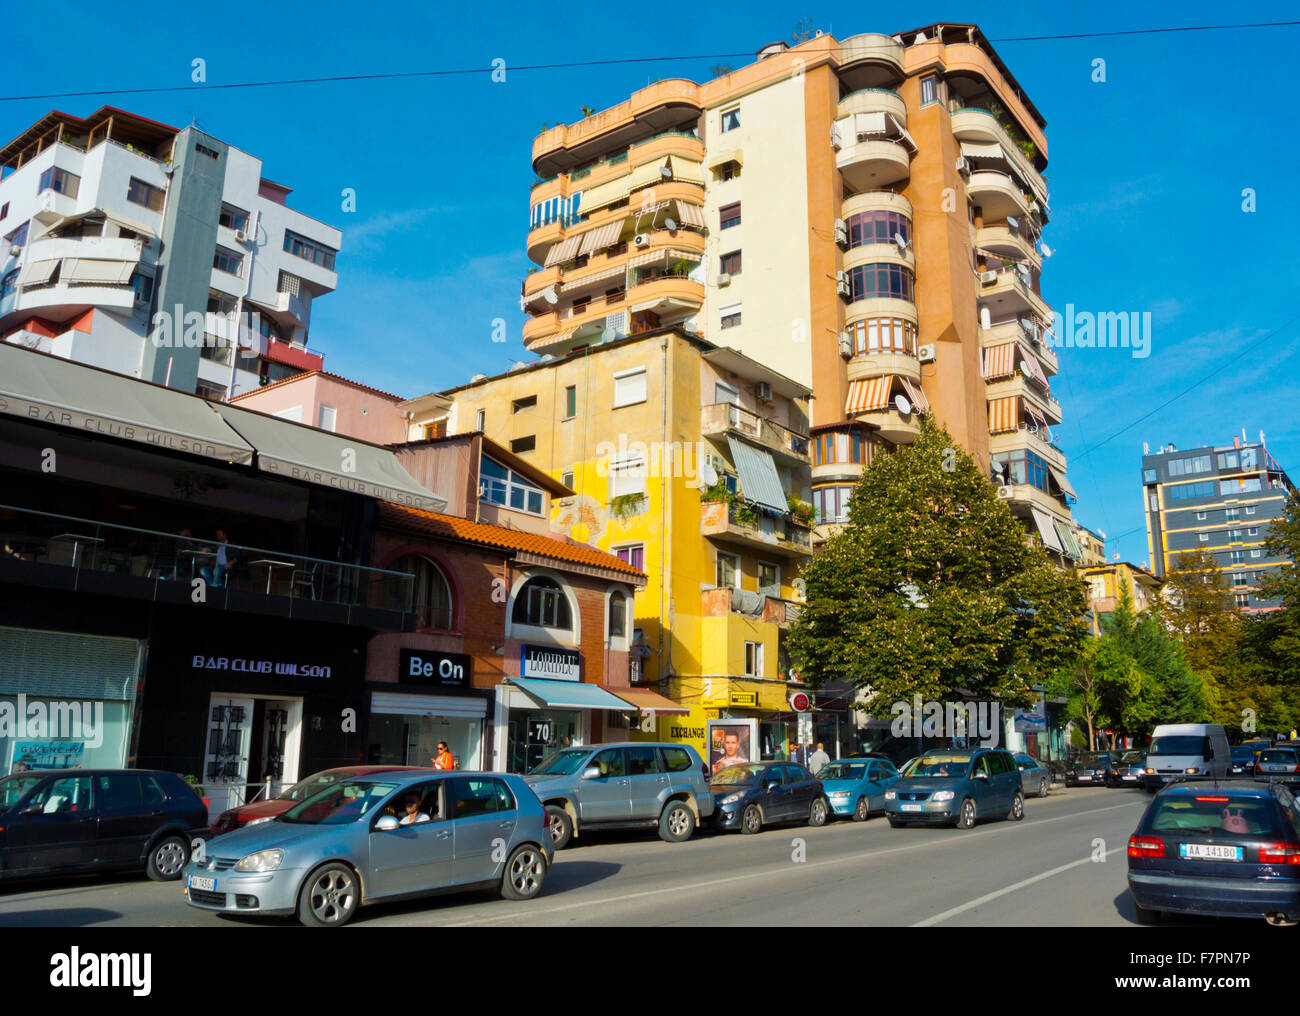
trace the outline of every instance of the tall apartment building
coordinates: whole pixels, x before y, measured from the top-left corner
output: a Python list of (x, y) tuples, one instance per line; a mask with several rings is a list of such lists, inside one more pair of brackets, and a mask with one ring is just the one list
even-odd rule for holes
[(1156, 576), (1162, 579), (1180, 567), (1178, 559), (1183, 552), (1208, 551), (1231, 586), (1237, 608), (1249, 612), (1279, 609), (1282, 603), (1258, 596), (1258, 580), (1266, 572), (1292, 563), (1288, 559), (1269, 555), (1263, 545), (1268, 536), (1270, 521), (1282, 515), (1286, 498), (1295, 489), (1289, 477), (1267, 450), (1262, 439), (1256, 444), (1235, 437), (1231, 445), (1180, 450), (1170, 445), (1142, 458), (1142, 477), (1149, 549)]
[(341, 232), (287, 207), (288, 188), (263, 177), (261, 160), (193, 128), (177, 129), (106, 105), (85, 119), (51, 111), (0, 149), (0, 337), (8, 342), (212, 398), (226, 398), (305, 370), (320, 369), (324, 360), (306, 346), (313, 300), (337, 288), (334, 259), (340, 246)]
[(931, 413), (982, 464), (1025, 526), (1063, 559), (1080, 557), (1069, 523), (1073, 493), (1050, 427), (1061, 423), (1061, 408), (1049, 390), (1058, 360), (1047, 339), (1053, 315), (1040, 294), (1041, 231), (1047, 220), (1045, 120), (974, 25), (933, 25), (895, 35), (818, 36), (796, 46), (768, 45), (751, 64), (701, 84), (679, 79), (658, 82), (579, 122), (547, 129), (535, 139), (527, 253), (537, 266), (523, 281), (524, 343), (532, 351), (557, 355), (670, 324), (731, 347), (812, 389), (813, 495), (819, 523), (842, 523), (851, 487), (879, 449), (915, 440), (921, 413)]

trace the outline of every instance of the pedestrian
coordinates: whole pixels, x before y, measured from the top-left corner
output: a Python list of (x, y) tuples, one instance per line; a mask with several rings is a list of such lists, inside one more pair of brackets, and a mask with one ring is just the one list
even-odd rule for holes
[[(221, 588), (225, 583), (226, 577), (230, 567), (235, 562), (235, 556), (228, 551), (229, 540), (228, 535), (224, 529), (218, 528), (216, 532), (216, 540), (217, 546), (214, 565), (205, 565), (200, 569), (200, 573), (206, 584), (213, 588)], [(209, 551), (208, 547), (204, 547), (203, 551)]]
[(433, 768), (440, 770), (451, 770), (455, 768), (455, 762), (454, 757), (448, 749), (448, 744), (444, 741), (439, 741), (437, 748), (437, 753), (432, 761)]
[(815, 750), (810, 757), (809, 762), (809, 769), (814, 776), (826, 765), (830, 762), (830, 756), (825, 752), (823, 743), (818, 742)]
[(802, 764), (803, 755), (802, 748), (796, 741), (790, 741), (789, 761), (796, 764)]

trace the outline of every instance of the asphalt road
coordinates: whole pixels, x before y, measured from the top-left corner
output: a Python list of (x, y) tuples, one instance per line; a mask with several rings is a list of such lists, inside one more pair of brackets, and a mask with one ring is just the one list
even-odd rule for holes
[[(531, 902), (508, 902), (488, 891), (364, 908), (350, 926), (571, 926), (933, 925), (1136, 926), (1125, 882), (1127, 840), (1150, 797), (1140, 790), (1057, 789), (1046, 800), (1027, 799), (1023, 822), (989, 821), (969, 831), (915, 827), (894, 829), (880, 816), (862, 824), (840, 819), (823, 828), (772, 827), (752, 837), (737, 833), (700, 835), (685, 844), (669, 845), (650, 833), (632, 831), (582, 836), (558, 855), (541, 896)], [(152, 883), (143, 877), (99, 877), (23, 883), (0, 890), (0, 926), (282, 927), (296, 924), (290, 919), (223, 918), (188, 908), (178, 883)]]

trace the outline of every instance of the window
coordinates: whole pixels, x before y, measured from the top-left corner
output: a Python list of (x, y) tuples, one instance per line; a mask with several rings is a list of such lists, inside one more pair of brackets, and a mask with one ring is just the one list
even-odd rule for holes
[(655, 775), (664, 771), (659, 755), (658, 749), (652, 745), (629, 747), (624, 749), (628, 777), (647, 775)]
[(1048, 480), (1049, 474), (1045, 461), (1035, 453), (1025, 450), (1018, 450), (1013, 452), (999, 453), (991, 456), (992, 460), (1004, 464), (1005, 483), (1013, 485), (1027, 484), (1049, 494)]
[(226, 316), (234, 314), (238, 304), (237, 298), (216, 290), (209, 290), (206, 312)]
[(1198, 511), (1196, 514), (1196, 519), (1199, 521), (1204, 521), (1207, 517), (1207, 513), (1203, 511)]
[(146, 207), (155, 212), (161, 212), (164, 204), (164, 191), (160, 188), (155, 187), (131, 176), (126, 197), (128, 201)]
[(1199, 541), (1206, 544), (1209, 540), (1209, 533), (1199, 533), (1198, 536)]
[(2, 221), (8, 216), (10, 204), (9, 202), (5, 202), (0, 208), (0, 221)]
[(512, 413), (518, 413), (523, 410), (536, 407), (537, 403), (537, 395), (531, 395), (512, 400)]
[(1241, 593), (1234, 595), (1235, 606), (1239, 608), (1244, 608), (1249, 606), (1249, 594)]
[(627, 598), (625, 594), (617, 590), (611, 594), (609, 601), (608, 626), (610, 638), (626, 638), (627, 626)]
[(609, 464), (609, 495), (611, 500), (621, 497), (644, 495), (646, 489), (647, 463), (644, 453), (636, 452), (611, 457)]
[(1237, 522), (1239, 516), (1238, 509), (1234, 508), (1230, 508), (1225, 510), (1225, 522)]
[(202, 144), (196, 142), (195, 147), (195, 152), (215, 160), (219, 159), (219, 153), (215, 150)]
[(621, 778), (625, 776), (624, 759), (624, 749), (616, 748), (603, 750), (591, 760), (590, 765), (598, 767), (600, 771), (600, 778)]
[(565, 388), (565, 412), (564, 419), (573, 419), (576, 415), (576, 386), (571, 385)]
[(1201, 455), (1171, 460), (1166, 464), (1170, 476), (1179, 476), (1212, 471), (1211, 455)]
[(536, 445), (536, 440), (535, 435), (532, 435), (510, 440), (510, 449), (512, 453), (519, 454), (530, 452), (534, 450)]
[(1220, 494), (1229, 494), (1260, 491), (1263, 487), (1260, 478), (1256, 476), (1247, 478), (1233, 479), (1220, 481)]
[(483, 455), (480, 468), (480, 497), (483, 501), (541, 516), (543, 507), (543, 490), (514, 471)]
[(14, 269), (4, 275), (0, 282), (0, 300), (16, 291), (16, 281), (19, 275), (20, 269)]
[(854, 301), (879, 297), (889, 297), (914, 301), (913, 274), (911, 270), (901, 265), (889, 263), (880, 263), (857, 266), (849, 271), (849, 275), (851, 294), (850, 299)]
[(779, 597), (780, 591), (780, 579), (779, 566), (773, 563), (759, 561), (758, 567), (758, 582), (759, 592), (775, 597)]
[(319, 429), (325, 430), (331, 432), (335, 432), (337, 412), (336, 408), (326, 405), (321, 405), (318, 410), (318, 420), (317, 425)]
[(1241, 542), (1242, 536), (1242, 530), (1238, 529), (1229, 530), (1229, 542)]
[(1196, 483), (1187, 483), (1167, 488), (1166, 501), (1177, 501), (1213, 497), (1216, 493), (1214, 481), (1203, 481)]
[(670, 772), (684, 772), (693, 768), (694, 764), (689, 753), (683, 748), (664, 744), (660, 749), (664, 759), (666, 770)]
[(1247, 530), (1247, 535), (1253, 536), (1257, 536), (1259, 532), (1258, 527), (1249, 527)]
[(1246, 505), (1245, 508), (1245, 513), (1248, 515), (1252, 515), (1256, 513), (1256, 505)]
[(631, 566), (640, 571), (645, 572), (644, 550), (644, 544), (636, 544), (612, 549), (613, 554)]
[(1218, 453), (1217, 458), (1218, 467), (1220, 470), (1227, 469), (1234, 469), (1238, 467), (1238, 456), (1235, 451), (1230, 453)]
[(846, 325), (853, 339), (855, 354), (868, 356), (890, 353), (916, 356), (917, 327), (912, 322), (901, 318), (871, 318)]
[(25, 222), (5, 236), (5, 243), (10, 246), (16, 246), (21, 247), (25, 245), (27, 241), (30, 222)]
[(572, 618), (570, 604), (561, 587), (552, 579), (540, 576), (529, 579), (520, 589), (515, 601), (512, 617), (513, 623), (566, 631), (572, 631)]
[(1262, 557), (1262, 550), (1258, 549), (1252, 549), (1250, 552), (1250, 558), (1257, 559)]
[(1231, 583), (1234, 586), (1243, 586), (1247, 584), (1247, 578), (1245, 573), (1237, 572), (1232, 574)]
[(896, 235), (901, 236), (906, 243), (911, 243), (911, 221), (907, 216), (899, 212), (884, 210), (874, 210), (851, 215), (846, 222), (848, 233), (848, 247), (851, 249), (868, 244), (894, 244)]
[(214, 252), (213, 268), (235, 276), (242, 276), (242, 270), (243, 254), (218, 246)]
[(734, 202), (720, 207), (719, 212), (719, 223), (720, 229), (728, 229), (741, 223), (741, 202)]
[(739, 107), (737, 106), (721, 112), (721, 132), (725, 133), (736, 129), (740, 126)]
[(503, 781), (487, 777), (455, 777), (446, 782), (450, 797), (451, 817), (458, 819), (487, 814), (512, 811), (517, 807), (513, 795)]
[(734, 160), (730, 160), (723, 164), (718, 170), (719, 179), (724, 182), (734, 179), (740, 175), (740, 164)]
[(1153, 483), (1157, 482), (1157, 470), (1150, 468), (1143, 470), (1143, 483)]
[(1244, 562), (1245, 558), (1244, 552), (1239, 550), (1234, 550), (1229, 552), (1229, 560), (1231, 564), (1239, 564)]
[(735, 276), (741, 273), (741, 251), (737, 250), (720, 255), (719, 273)]
[(249, 221), (249, 213), (234, 206), (222, 203), (219, 219), (219, 225), (236, 231), (243, 231), (247, 229)]
[(727, 403), (739, 406), (740, 400), (738, 389), (728, 384), (721, 382), (715, 382), (715, 403)]
[(853, 491), (853, 486), (819, 487), (813, 491), (815, 523), (820, 524), (837, 524), (847, 522), (849, 501)]
[(337, 251), (317, 242), (290, 231), (285, 230), (283, 249), (287, 252), (316, 264), (333, 272)]
[(745, 646), (745, 674), (749, 676), (760, 677), (764, 676), (763, 655), (763, 643), (746, 641)]
[(38, 194), (48, 190), (63, 194), (71, 198), (76, 198), (78, 193), (80, 177), (57, 167), (51, 167), (41, 174), (38, 183)]
[(739, 326), (742, 322), (742, 305), (739, 303), (734, 303), (720, 308), (720, 328), (725, 329)]
[(476, 412), (476, 431), (481, 432), (485, 432), (485, 410), (481, 409)]
[(571, 470), (567, 470), (562, 473), (561, 483), (565, 486), (573, 490), (574, 480), (574, 472)]
[(423, 432), (424, 439), (427, 440), (442, 438), (447, 435), (447, 419), (443, 419), (424, 425)]
[(613, 375), (614, 381), (614, 408), (645, 402), (647, 397), (646, 378), (646, 367), (640, 367), (618, 372)]
[(152, 300), (154, 277), (137, 272), (132, 275), (131, 283), (135, 293), (135, 299), (137, 303), (146, 304)]
[(389, 570), (409, 573), (414, 576), (412, 605), (416, 628), (451, 629), (453, 620), (452, 611), (453, 604), (449, 582), (436, 564), (421, 555), (405, 555), (389, 566)]
[(939, 76), (931, 74), (922, 78), (920, 83), (921, 103), (922, 106), (938, 101), (940, 97), (939, 84)]
[(741, 572), (739, 556), (718, 551), (716, 561), (715, 586), (722, 588), (732, 587), (739, 588)]

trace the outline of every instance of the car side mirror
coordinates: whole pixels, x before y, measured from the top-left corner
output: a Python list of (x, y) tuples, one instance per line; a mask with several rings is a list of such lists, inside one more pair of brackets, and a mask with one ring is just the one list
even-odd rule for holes
[(586, 768), (582, 775), (582, 780), (589, 780), (601, 778), (601, 771), (599, 766), (595, 765), (591, 765)]
[(978, 772), (974, 774), (973, 778), (977, 780), (988, 780), (988, 774), (984, 772)]
[(20, 814), (26, 816), (43, 814), (43, 806), (39, 803), (31, 803), (20, 812)]
[(766, 785), (766, 791), (771, 791), (779, 787), (780, 783), (774, 780), (769, 780)]
[(400, 823), (398, 819), (390, 815), (383, 815), (377, 820), (374, 828), (377, 831), (392, 831), (400, 828)]

